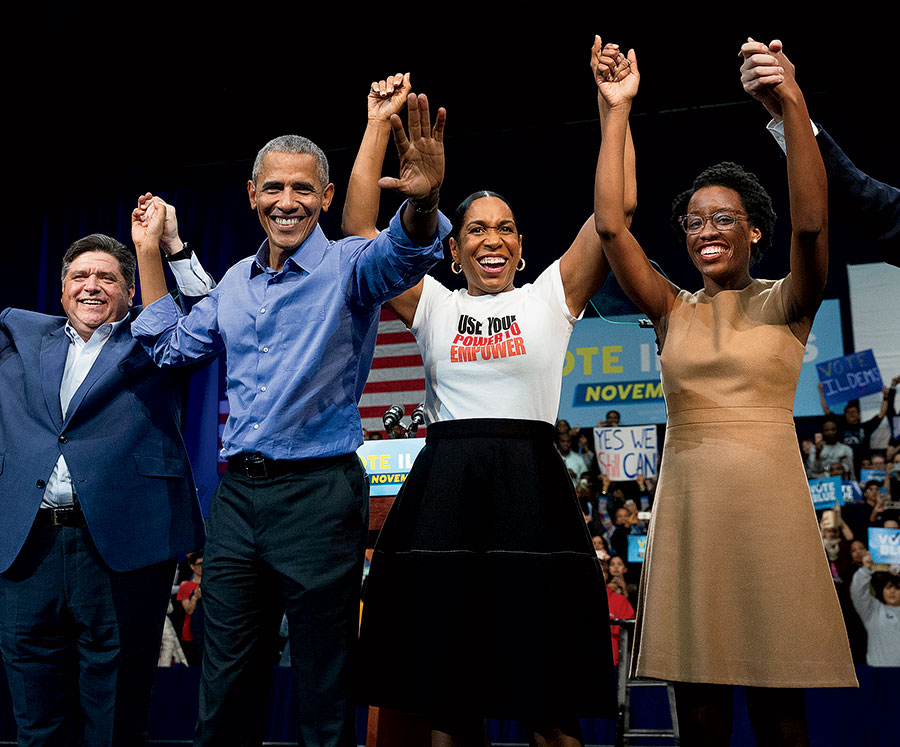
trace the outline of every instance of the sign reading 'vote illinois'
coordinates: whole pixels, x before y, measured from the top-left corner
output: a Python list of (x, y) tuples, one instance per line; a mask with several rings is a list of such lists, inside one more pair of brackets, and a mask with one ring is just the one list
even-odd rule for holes
[(424, 447), (425, 438), (410, 439), (383, 440), (365, 441), (357, 450), (357, 455), (368, 475), (371, 496), (395, 496), (405, 480), (419, 451)]
[(843, 403), (856, 398), (881, 391), (883, 386), (882, 378), (874, 358), (873, 350), (869, 349), (816, 364), (817, 375), (822, 385), (822, 392), (828, 405)]

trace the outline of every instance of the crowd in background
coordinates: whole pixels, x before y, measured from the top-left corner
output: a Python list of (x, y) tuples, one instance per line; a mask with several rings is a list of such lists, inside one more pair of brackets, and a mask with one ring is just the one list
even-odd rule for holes
[[(900, 375), (884, 388), (881, 407), (874, 417), (862, 422), (858, 402), (849, 402), (842, 415), (832, 413), (822, 398), (823, 415), (811, 437), (798, 431), (798, 442), (809, 479), (840, 476), (845, 484), (853, 485), (854, 502), (817, 511), (825, 553), (843, 611), (855, 664), (877, 668), (900, 668), (900, 577), (896, 569), (874, 564), (869, 549), (868, 528), (900, 528), (900, 417), (894, 400)], [(612, 481), (602, 472), (594, 448), (593, 426), (577, 426), (560, 419), (556, 425), (556, 447), (567, 468), (606, 581), (611, 620), (634, 618), (641, 572), (641, 561), (629, 560), (629, 539), (647, 535), (656, 486), (653, 477), (638, 475), (636, 481)], [(176, 664), (199, 665), (202, 658), (202, 607), (201, 584), (203, 554), (201, 550), (186, 557), (175, 578), (159, 666)], [(886, 418), (890, 436), (883, 448), (872, 448), (871, 436)], [(596, 427), (624, 426), (618, 411), (611, 409)], [(619, 663), (619, 626), (611, 627), (614, 662)], [(285, 639), (273, 638), (272, 662), (277, 662)], [(366, 432), (366, 440), (384, 437), (380, 432)]]

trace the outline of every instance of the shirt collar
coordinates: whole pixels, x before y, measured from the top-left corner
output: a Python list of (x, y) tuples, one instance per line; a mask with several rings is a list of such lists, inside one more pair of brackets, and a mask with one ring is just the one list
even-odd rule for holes
[[(93, 340), (96, 337), (101, 343), (109, 338), (124, 321), (128, 320), (128, 314), (120, 320), (110, 323), (104, 324), (94, 330), (89, 340)], [(64, 331), (72, 343), (86, 343), (72, 326), (68, 320), (64, 327)]]
[[(321, 262), (330, 243), (317, 223), (310, 235), (295, 251), (286, 261), (282, 272), (295, 269), (301, 269), (310, 274)], [(268, 265), (269, 251), (267, 238), (262, 243), (250, 266), (250, 278), (262, 272), (273, 272)]]

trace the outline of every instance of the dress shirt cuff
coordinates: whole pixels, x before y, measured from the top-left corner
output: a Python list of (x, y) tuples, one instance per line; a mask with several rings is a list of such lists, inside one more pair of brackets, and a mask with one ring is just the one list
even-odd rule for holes
[(200, 297), (208, 294), (215, 286), (215, 280), (205, 271), (195, 253), (188, 259), (176, 260), (168, 263), (175, 278), (179, 292), (185, 296)]
[[(391, 220), (388, 231), (400, 246), (417, 249), (422, 248), (410, 239), (403, 226), (402, 219), (402, 215), (408, 201), (406, 200)], [(442, 212), (438, 211), (438, 222), (436, 240), (441, 241), (451, 233), (452, 227), (450, 222)]]
[(176, 325), (179, 319), (183, 315), (171, 296), (167, 294), (143, 309), (131, 326), (133, 336), (140, 341), (144, 338), (155, 338), (166, 330)]
[[(785, 154), (787, 153), (785, 136), (784, 131), (784, 122), (780, 119), (776, 121), (773, 117), (767, 125), (767, 130), (771, 133), (781, 149)], [(819, 130), (813, 121), (811, 119), (810, 122), (814, 136), (819, 135)]]

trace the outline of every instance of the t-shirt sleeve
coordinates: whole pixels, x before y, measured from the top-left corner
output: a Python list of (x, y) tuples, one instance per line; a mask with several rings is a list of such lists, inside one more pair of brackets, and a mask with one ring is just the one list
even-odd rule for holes
[(417, 338), (423, 331), (436, 306), (453, 293), (428, 274), (423, 277), (423, 287), (410, 330)]
[(559, 266), (559, 260), (555, 260), (535, 281), (532, 287), (532, 293), (545, 301), (554, 312), (558, 312), (572, 327), (583, 315), (583, 311), (576, 317), (570, 313), (566, 299)]

